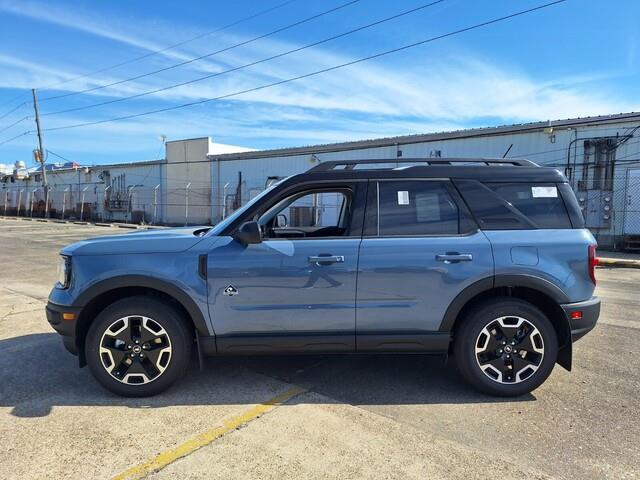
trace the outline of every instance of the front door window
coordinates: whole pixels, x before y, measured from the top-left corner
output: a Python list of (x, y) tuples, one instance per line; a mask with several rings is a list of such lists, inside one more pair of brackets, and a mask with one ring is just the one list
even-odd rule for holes
[(259, 222), (262, 228), (265, 239), (278, 239), (342, 237), (348, 235), (349, 217), (351, 208), (351, 193), (346, 190), (312, 190), (294, 194), (282, 200), (261, 216)]

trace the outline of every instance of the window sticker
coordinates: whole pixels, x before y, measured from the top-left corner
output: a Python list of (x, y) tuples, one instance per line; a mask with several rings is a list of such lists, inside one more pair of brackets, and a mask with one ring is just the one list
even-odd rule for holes
[(409, 205), (409, 192), (407, 191), (399, 191), (397, 192), (398, 200), (398, 205)]
[(532, 198), (557, 198), (558, 196), (557, 190), (556, 186), (531, 186), (532, 194)]

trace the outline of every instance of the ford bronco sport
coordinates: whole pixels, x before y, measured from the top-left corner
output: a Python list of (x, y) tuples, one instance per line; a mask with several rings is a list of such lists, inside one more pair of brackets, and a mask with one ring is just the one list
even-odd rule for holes
[(186, 372), (193, 350), (200, 355), (224, 355), (322, 353), (453, 353), (461, 375), (481, 392), (509, 397), (532, 391), (545, 381), (556, 363), (571, 370), (572, 343), (594, 327), (601, 309), (595, 290), (596, 241), (586, 228), (576, 199), (563, 173), (525, 160), (439, 159), (424, 160), (371, 160), (323, 162), (306, 172), (285, 179), (267, 189), (214, 227), (182, 228), (133, 233), (81, 241), (61, 250), (59, 283), (52, 290), (46, 310), (49, 323), (61, 334), (65, 345), (105, 388), (124, 396), (145, 396), (160, 393)]

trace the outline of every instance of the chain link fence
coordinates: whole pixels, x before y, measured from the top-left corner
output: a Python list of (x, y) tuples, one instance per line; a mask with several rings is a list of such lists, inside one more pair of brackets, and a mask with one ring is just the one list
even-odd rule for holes
[(601, 247), (640, 252), (640, 168), (630, 168), (628, 169), (617, 169), (610, 179), (605, 177), (601, 179), (596, 175), (588, 181), (576, 181), (574, 189), (584, 216), (586, 225), (591, 231)]
[[(74, 221), (112, 222), (159, 225), (180, 225), (211, 224), (212, 212), (222, 207), (211, 201), (211, 189), (207, 187), (190, 187), (170, 189), (163, 189), (159, 186), (129, 186), (123, 189), (116, 189), (100, 185), (76, 186), (50, 187), (46, 196), (44, 187), (29, 188), (25, 187), (14, 187), (0, 188), (0, 215), (39, 218), (49, 218)], [(48, 202), (44, 201), (48, 195)]]
[(257, 187), (248, 187), (243, 183), (241, 187), (226, 185), (218, 191), (214, 188), (188, 184), (183, 187), (166, 189), (160, 185), (152, 186), (128, 186), (124, 188), (115, 188), (98, 184), (65, 185), (48, 188), (48, 202), (45, 202), (45, 189), (41, 186), (33, 188), (8, 186), (4, 188), (0, 185), (0, 215), (39, 218), (49, 218), (74, 221), (109, 222), (123, 222), (137, 224), (162, 225), (189, 225), (214, 224), (244, 205), (265, 189)]
[[(71, 221), (116, 222), (156, 225), (208, 225), (216, 223), (246, 203), (264, 189), (226, 184), (217, 189), (195, 182), (179, 188), (164, 188), (160, 185), (152, 186), (105, 186), (101, 184), (60, 185), (49, 188), (47, 203), (43, 187), (0, 185), (0, 215), (39, 218), (45, 217)], [(601, 247), (640, 251), (640, 165), (629, 168), (616, 168), (609, 179), (606, 172), (590, 172), (586, 175), (576, 175), (571, 181), (588, 227), (596, 238)]]

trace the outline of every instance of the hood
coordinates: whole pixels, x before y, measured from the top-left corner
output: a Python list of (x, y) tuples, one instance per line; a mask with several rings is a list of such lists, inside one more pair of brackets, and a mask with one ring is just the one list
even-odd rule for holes
[(169, 253), (175, 253), (184, 251), (192, 247), (201, 241), (205, 233), (212, 227), (201, 226), (170, 229), (158, 229), (132, 232), (127, 234), (103, 236), (80, 241), (65, 247), (60, 253), (66, 255), (97, 255), (122, 254)]

